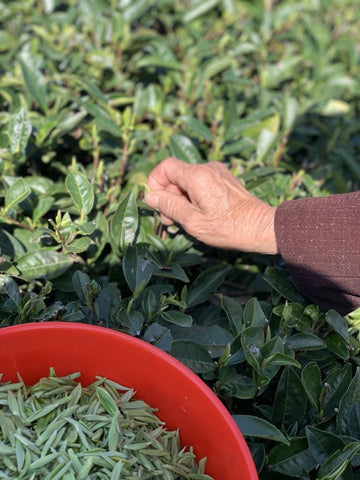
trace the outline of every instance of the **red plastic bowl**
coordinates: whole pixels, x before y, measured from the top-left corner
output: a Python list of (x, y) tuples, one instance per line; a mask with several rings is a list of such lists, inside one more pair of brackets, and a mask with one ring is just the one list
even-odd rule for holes
[(208, 456), (206, 472), (217, 480), (257, 480), (258, 476), (249, 450), (243, 437), (231, 416), (223, 405), (207, 385), (187, 368), (169, 355), (143, 341), (136, 339), (131, 336), (100, 327), (73, 323), (39, 323), (7, 327), (0, 329), (0, 373), (4, 373), (2, 381), (17, 381), (17, 371), (29, 386), (42, 377), (49, 375), (49, 368), (54, 367), (57, 375), (61, 376), (77, 371), (81, 372), (81, 382), (86, 385), (94, 381), (96, 376), (103, 376), (135, 389), (138, 397), (158, 409), (157, 415), (164, 421), (169, 429), (179, 428), (182, 445), (193, 446), (198, 459)]

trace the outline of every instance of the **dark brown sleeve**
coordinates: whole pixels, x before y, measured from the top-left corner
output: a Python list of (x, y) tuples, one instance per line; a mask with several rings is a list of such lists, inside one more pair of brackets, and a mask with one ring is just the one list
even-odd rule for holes
[(275, 216), (275, 230), (279, 251), (294, 281), (306, 296), (325, 310), (333, 308), (343, 315), (360, 306), (360, 192), (316, 198), (308, 198), (285, 202), (278, 207)]

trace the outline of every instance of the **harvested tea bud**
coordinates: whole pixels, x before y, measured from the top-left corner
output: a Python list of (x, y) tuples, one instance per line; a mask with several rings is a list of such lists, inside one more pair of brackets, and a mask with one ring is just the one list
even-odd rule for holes
[(206, 458), (201, 459), (198, 464), (191, 446), (188, 451), (180, 445), (179, 432), (167, 430), (165, 424), (155, 414), (155, 409), (134, 396), (133, 390), (101, 377), (89, 386), (83, 387), (75, 380), (81, 375), (77, 373), (58, 378), (52, 368), (50, 375), (32, 386), (26, 386), (21, 379), (15, 383), (0, 383), (0, 478), (31, 480), (131, 480), (137, 478), (167, 480), (213, 480), (204, 473)]

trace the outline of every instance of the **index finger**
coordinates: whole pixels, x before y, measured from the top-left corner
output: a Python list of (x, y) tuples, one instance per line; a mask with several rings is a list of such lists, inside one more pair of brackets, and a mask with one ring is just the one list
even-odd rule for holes
[(181, 190), (186, 192), (188, 189), (188, 180), (192, 166), (178, 159), (171, 157), (160, 163), (150, 174), (147, 181), (148, 188), (153, 191), (166, 189), (170, 185), (175, 185)]

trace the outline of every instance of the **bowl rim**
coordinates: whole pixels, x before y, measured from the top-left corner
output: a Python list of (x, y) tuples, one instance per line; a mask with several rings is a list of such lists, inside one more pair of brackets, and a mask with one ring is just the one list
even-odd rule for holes
[[(213, 391), (202, 379), (186, 366), (168, 353), (142, 339), (134, 337), (129, 334), (106, 327), (97, 325), (91, 325), (78, 322), (66, 322), (56, 321), (52, 322), (39, 322), (7, 326), (0, 328), (0, 341), (6, 341), (6, 337), (15, 335), (18, 333), (26, 335), (26, 332), (36, 333), (38, 331), (61, 332), (78, 333), (85, 332), (91, 335), (101, 335), (103, 340), (107, 338), (116, 339), (120, 339), (129, 345), (142, 350), (143, 352), (156, 357), (161, 363), (164, 362), (174, 369), (189, 382), (195, 385), (196, 389), (200, 390), (199, 394), (207, 398), (219, 415), (227, 427), (246, 457), (246, 466), (248, 470), (249, 479), (254, 480), (258, 480), (257, 471), (248, 446), (238, 426), (228, 410), (225, 406)], [(138, 396), (141, 398), (141, 391)]]

